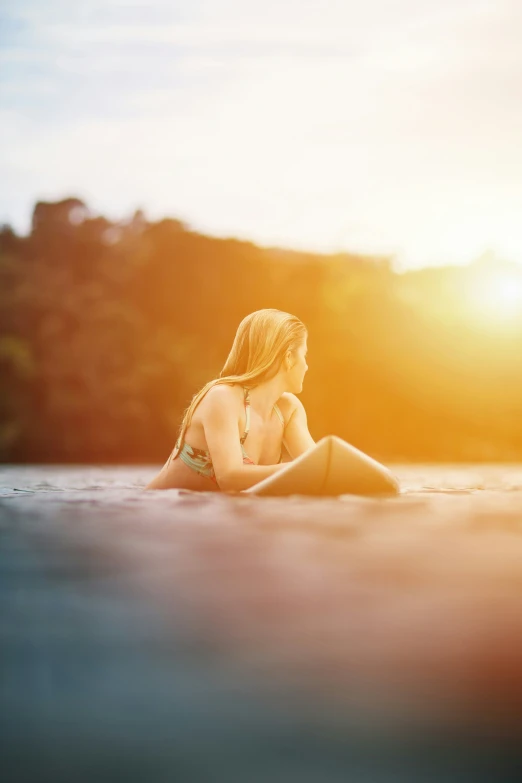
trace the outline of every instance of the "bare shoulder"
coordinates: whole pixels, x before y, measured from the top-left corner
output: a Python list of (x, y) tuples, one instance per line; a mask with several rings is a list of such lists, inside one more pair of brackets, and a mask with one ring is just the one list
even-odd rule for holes
[(243, 394), (241, 389), (237, 385), (219, 384), (212, 387), (205, 395), (199, 404), (198, 409), (202, 415), (221, 409), (228, 411), (235, 409), (238, 403), (242, 398)]
[(290, 392), (284, 392), (278, 401), (278, 405), (287, 423), (296, 411), (304, 411), (304, 407), (302, 403), (296, 395)]

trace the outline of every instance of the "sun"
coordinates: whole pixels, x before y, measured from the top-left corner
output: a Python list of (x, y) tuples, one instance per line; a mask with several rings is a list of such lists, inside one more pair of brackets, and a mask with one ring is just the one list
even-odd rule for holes
[(485, 318), (503, 321), (522, 318), (522, 272), (500, 269), (489, 269), (477, 270), (469, 279), (466, 294), (468, 304), (476, 314)]

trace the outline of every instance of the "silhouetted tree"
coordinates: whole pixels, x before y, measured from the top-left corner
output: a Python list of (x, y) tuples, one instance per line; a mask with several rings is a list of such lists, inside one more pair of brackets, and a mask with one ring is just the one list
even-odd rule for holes
[[(522, 344), (522, 319), (513, 322), (508, 330), (493, 332), (468, 319), (459, 299), (475, 268), (428, 269), (400, 275), (393, 272), (390, 258), (347, 254), (318, 255), (281, 248), (261, 248), (249, 242), (205, 237), (177, 219), (167, 218), (151, 223), (139, 209), (127, 220), (113, 222), (93, 214), (82, 200), (72, 197), (56, 202), (39, 202), (35, 205), (30, 236), (18, 237), (9, 226), (0, 227), (0, 459), (12, 461), (159, 461), (170, 452), (183, 411), (197, 389), (221, 370), (240, 320), (250, 311), (272, 306), (297, 314), (309, 327), (309, 371), (303, 396), (314, 436), (335, 432), (379, 459), (461, 460), (520, 459), (522, 452), (522, 371), (518, 358)], [(494, 261), (482, 258), (476, 264), (481, 269)]]

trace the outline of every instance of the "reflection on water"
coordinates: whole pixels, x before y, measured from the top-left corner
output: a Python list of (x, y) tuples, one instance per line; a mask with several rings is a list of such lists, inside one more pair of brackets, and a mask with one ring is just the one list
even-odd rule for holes
[(156, 468), (50, 467), (4, 467), (0, 469), (1, 728), (3, 765), (12, 780), (225, 781), (320, 781), (502, 781), (519, 779), (522, 690), (522, 621), (520, 599), (522, 584), (522, 465), (468, 466), (392, 466), (404, 490), (398, 498), (274, 499), (141, 491)]

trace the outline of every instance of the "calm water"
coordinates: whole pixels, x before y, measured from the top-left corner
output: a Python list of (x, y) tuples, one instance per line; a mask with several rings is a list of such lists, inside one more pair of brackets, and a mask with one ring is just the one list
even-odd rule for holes
[(522, 713), (522, 465), (408, 466), (391, 466), (404, 488), (400, 497), (384, 500), (348, 496), (338, 499), (271, 499), (143, 491), (155, 468), (0, 466), (0, 614), (2, 766), (8, 780), (47, 781), (93, 780), (258, 782), (503, 781), (520, 779)]
[[(141, 490), (158, 471), (160, 466), (129, 467), (101, 466), (34, 466), (0, 465), (0, 490), (4, 496), (21, 491), (31, 492), (68, 491), (76, 494), (81, 491), (96, 491), (100, 498), (109, 497), (109, 493), (121, 492), (122, 498), (136, 490)], [(399, 477), (404, 493), (423, 489), (441, 491), (452, 489), (522, 490), (522, 464), (421, 465), (390, 465), (391, 470)]]

